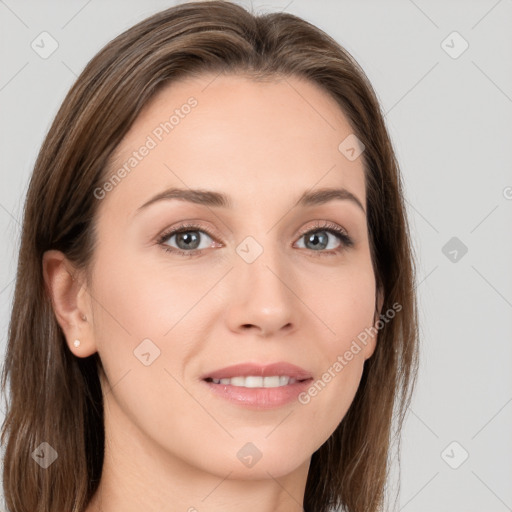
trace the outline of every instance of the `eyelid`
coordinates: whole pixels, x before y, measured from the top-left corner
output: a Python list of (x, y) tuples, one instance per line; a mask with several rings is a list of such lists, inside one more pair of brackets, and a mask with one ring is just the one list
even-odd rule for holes
[(324, 229), (327, 230), (331, 229), (337, 232), (344, 233), (348, 238), (348, 232), (342, 227), (337, 224), (333, 223), (330, 221), (325, 221), (317, 220), (313, 226), (309, 226), (300, 230), (299, 234), (299, 238), (310, 232)]

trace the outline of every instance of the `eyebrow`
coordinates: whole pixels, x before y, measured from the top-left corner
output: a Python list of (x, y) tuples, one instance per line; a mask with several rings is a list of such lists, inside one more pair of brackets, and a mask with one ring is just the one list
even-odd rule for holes
[[(170, 188), (156, 195), (139, 207), (136, 211), (136, 215), (142, 210), (159, 201), (176, 199), (210, 207), (223, 208), (232, 208), (232, 203), (229, 197), (223, 193), (200, 189), (192, 189)], [(344, 188), (323, 188), (313, 191), (305, 191), (295, 203), (294, 207), (302, 207), (322, 205), (334, 200), (346, 200), (356, 204), (366, 215), (366, 212), (360, 200), (352, 193)]]

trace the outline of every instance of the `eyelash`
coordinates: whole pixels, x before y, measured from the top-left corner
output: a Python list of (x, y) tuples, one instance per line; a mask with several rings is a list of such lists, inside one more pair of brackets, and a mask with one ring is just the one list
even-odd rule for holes
[[(354, 243), (351, 237), (341, 228), (335, 224), (326, 221), (323, 223), (317, 222), (314, 226), (300, 232), (299, 239), (308, 234), (320, 231), (328, 232), (338, 237), (341, 243), (339, 249), (316, 251), (309, 250), (317, 256), (334, 256), (349, 248), (353, 247)], [(203, 232), (215, 240), (214, 234), (209, 229), (193, 224), (182, 224), (179, 226), (166, 231), (160, 235), (157, 241), (164, 251), (175, 254), (187, 257), (192, 257), (201, 255), (204, 249), (197, 249), (186, 251), (170, 247), (163, 243), (174, 235), (191, 231), (196, 231)]]

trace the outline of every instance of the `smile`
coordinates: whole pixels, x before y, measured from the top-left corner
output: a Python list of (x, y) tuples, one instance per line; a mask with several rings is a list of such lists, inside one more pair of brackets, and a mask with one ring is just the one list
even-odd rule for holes
[(218, 384), (236, 386), (250, 388), (273, 388), (290, 385), (296, 382), (295, 378), (287, 376), (268, 376), (264, 377), (260, 376), (235, 376), (237, 377), (217, 379), (213, 378), (205, 380)]

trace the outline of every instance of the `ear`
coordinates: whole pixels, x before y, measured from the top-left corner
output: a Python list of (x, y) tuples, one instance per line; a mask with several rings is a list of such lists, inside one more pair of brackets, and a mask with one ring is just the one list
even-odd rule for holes
[[(51, 299), (54, 312), (57, 320), (64, 333), (69, 349), (78, 357), (86, 357), (92, 355), (96, 350), (92, 327), (92, 311), (90, 297), (80, 275), (62, 252), (54, 249), (44, 252), (42, 260), (44, 280), (47, 292)], [(74, 345), (75, 340), (80, 340), (79, 346)]]
[(367, 351), (365, 355), (365, 359), (370, 358), (373, 354), (376, 348), (378, 339), (378, 329), (376, 325), (380, 317), (383, 305), (384, 299), (384, 295), (382, 289), (378, 288), (376, 292), (375, 310), (373, 322), (373, 328), (371, 331), (374, 335), (369, 337), (369, 340), (366, 347)]

